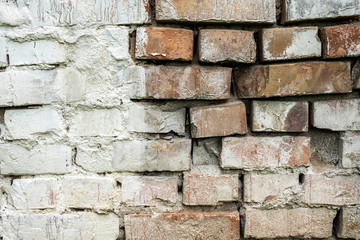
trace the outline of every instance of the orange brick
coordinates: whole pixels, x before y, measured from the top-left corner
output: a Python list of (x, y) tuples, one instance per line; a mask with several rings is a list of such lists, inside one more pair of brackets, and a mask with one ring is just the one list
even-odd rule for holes
[(138, 59), (170, 60), (176, 60), (191, 61), (193, 57), (193, 31), (189, 30), (181, 29), (170, 28), (150, 27), (138, 27), (136, 34), (136, 48), (135, 57)]
[(225, 136), (235, 134), (243, 134), (247, 133), (247, 129), (246, 112), (245, 106), (243, 102), (235, 102), (231, 103), (224, 104), (201, 107), (196, 107), (190, 108), (190, 113), (191, 133), (193, 138), (200, 138), (218, 136)]

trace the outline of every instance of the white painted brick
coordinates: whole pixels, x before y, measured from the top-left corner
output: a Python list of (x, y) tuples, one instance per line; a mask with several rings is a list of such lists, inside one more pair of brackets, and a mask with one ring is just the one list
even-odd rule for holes
[(108, 45), (108, 49), (109, 51), (116, 60), (123, 60), (130, 59), (129, 48), (129, 30), (127, 27), (111, 26), (107, 26), (104, 31), (105, 31), (106, 37), (105, 43)]
[(355, 134), (352, 136), (346, 136), (342, 137), (342, 153), (341, 164), (343, 168), (353, 168), (360, 167), (360, 134)]
[(299, 177), (297, 174), (260, 174), (252, 173), (244, 175), (244, 201), (247, 202), (264, 203), (270, 201), (281, 201), (286, 203), (290, 200), (297, 194), (300, 192)]
[(76, 164), (89, 171), (94, 172), (100, 173), (107, 172), (111, 172), (115, 171), (115, 170), (112, 163), (114, 150), (113, 146), (97, 146), (94, 144), (96, 146), (81, 146), (77, 148), (76, 163)]
[(118, 142), (114, 144), (114, 152), (112, 165), (115, 170), (120, 171), (140, 172), (153, 171), (184, 171), (189, 169), (191, 160), (191, 140), (187, 139), (180, 139), (182, 140), (164, 141), (166, 140), (152, 141), (139, 141), (135, 140)]
[(20, 12), (25, 8), (27, 13), (30, 17), (33, 26), (54, 26), (66, 24), (74, 24), (75, 22), (76, 0), (54, 0), (50, 1), (46, 0), (18, 0), (17, 3)]
[(95, 0), (95, 9), (97, 21), (102, 23), (113, 24), (135, 24), (150, 23), (150, 0), (120, 0), (116, 1), (108, 0)]
[(31, 18), (27, 8), (18, 8), (16, 4), (16, 2), (10, 1), (3, 1), (1, 2), (0, 3), (0, 25), (16, 26), (23, 25), (25, 26), (31, 23)]
[(254, 101), (252, 105), (252, 130), (258, 132), (306, 132), (308, 129), (308, 102), (296, 102), (274, 101)]
[(333, 131), (344, 131), (353, 130), (355, 131), (360, 130), (360, 111), (358, 110), (360, 107), (360, 99), (345, 99), (341, 100), (321, 101), (314, 102), (312, 107), (313, 109), (312, 123), (314, 127), (322, 129), (329, 129)]
[(360, 15), (360, 6), (358, 2), (353, 0), (329, 0), (325, 1), (311, 0), (288, 0), (283, 2), (286, 4), (282, 7), (284, 8), (283, 21), (284, 22), (303, 21), (317, 19), (325, 19), (342, 17), (349, 16), (356, 16)]
[(148, 106), (132, 105), (129, 109), (129, 123), (128, 130), (135, 132), (160, 133), (167, 133), (173, 131), (176, 133), (183, 135), (185, 132), (185, 116), (186, 112), (185, 108), (172, 112), (167, 111), (163, 111), (157, 107)]
[(123, 129), (123, 125), (122, 121), (123, 119), (123, 115), (119, 109), (114, 108), (112, 109), (105, 109), (86, 111), (81, 111), (77, 112), (72, 120), (70, 127), (70, 134), (77, 136), (118, 136)]
[(61, 182), (61, 189), (64, 195), (63, 198), (65, 206), (71, 208), (82, 208), (105, 209), (112, 209), (114, 200), (116, 200), (117, 196), (115, 191), (116, 183), (113, 179), (109, 178), (93, 177), (65, 177)]
[(38, 109), (28, 109), (6, 110), (5, 113), (5, 124), (9, 131), (10, 135), (14, 139), (26, 139), (31, 137), (37, 134), (50, 134), (61, 135), (64, 133), (63, 124), (63, 119), (58, 112), (52, 109), (44, 108), (40, 108)]
[(37, 209), (54, 208), (58, 200), (58, 195), (57, 182), (55, 178), (35, 178), (31, 179), (14, 179), (12, 185), (10, 193), (13, 203), (16, 209)]
[(63, 102), (72, 102), (84, 100), (86, 92), (86, 76), (81, 73), (75, 69), (71, 67), (61, 68), (56, 71), (55, 88), (56, 95), (60, 96)]
[(110, 240), (116, 240), (119, 234), (119, 218), (114, 214), (99, 214), (87, 212), (81, 213), (65, 214), (61, 215), (53, 213), (49, 214), (20, 214), (11, 212), (11, 213), (3, 213), (3, 222), (4, 226), (3, 235), (4, 240), (39, 239), (75, 239)]
[[(0, 35), (0, 67), (6, 67), (7, 65), (7, 52), (5, 46), (5, 39), (4, 37)], [(1, 4), (0, 6), (1, 8)]]
[(177, 178), (171, 177), (162, 177), (132, 176), (122, 177), (121, 183), (122, 187), (122, 201), (131, 206), (156, 206), (158, 201), (165, 202), (175, 204), (177, 201), (178, 192), (177, 189)]
[(72, 158), (71, 148), (63, 145), (38, 145), (30, 150), (15, 144), (1, 144), (0, 147), (1, 174), (8, 175), (24, 175), (31, 174), (29, 175), (40, 174), (62, 174), (70, 172)]
[(197, 139), (193, 144), (193, 151), (192, 160), (194, 165), (218, 165), (218, 161), (221, 150), (221, 139), (219, 138), (206, 138), (204, 139)]
[(316, 57), (321, 57), (322, 51), (321, 46), (321, 42), (318, 36), (318, 27), (294, 27), (292, 28), (267, 28), (262, 31), (262, 60), (267, 61), (281, 60), (290, 59), (296, 59)]
[(42, 40), (38, 40), (40, 41), (22, 42), (23, 43), (11, 41), (7, 43), (10, 65), (22, 65), (45, 64), (57, 64), (65, 62), (66, 58), (64, 45), (54, 41)]

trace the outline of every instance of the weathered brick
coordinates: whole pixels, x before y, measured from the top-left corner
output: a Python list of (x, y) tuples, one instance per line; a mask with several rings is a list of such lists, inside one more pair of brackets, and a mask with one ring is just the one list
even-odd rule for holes
[(112, 178), (92, 177), (65, 177), (61, 182), (63, 195), (64, 205), (70, 208), (82, 208), (105, 209), (109, 209), (113, 208), (113, 202), (116, 197), (115, 186), (116, 188), (116, 182)]
[(322, 32), (324, 56), (326, 58), (353, 57), (360, 55), (360, 23), (354, 23), (352, 24), (346, 24), (342, 25), (325, 27)]
[(285, 167), (308, 166), (310, 159), (310, 138), (306, 137), (299, 137), (286, 136), (282, 137), (228, 137), (223, 139), (222, 150), (220, 158), (220, 164), (222, 168), (231, 169), (259, 169), (270, 168)]
[(337, 211), (324, 208), (309, 209), (305, 208), (296, 208), (294, 209), (285, 209), (267, 210), (247, 209), (246, 211), (245, 238), (279, 238), (288, 237), (311, 238), (327, 238), (332, 236), (332, 229), (333, 221)]
[(161, 214), (125, 215), (125, 227), (126, 239), (132, 240), (137, 239), (146, 239), (150, 240), (161, 239), (229, 239), (236, 240), (240, 239), (240, 220), (239, 213), (163, 213)]
[(191, 139), (182, 139), (169, 141), (164, 140), (150, 141), (139, 141), (135, 140), (131, 141), (123, 141), (115, 143), (112, 163), (112, 167), (117, 171), (143, 172), (160, 171), (182, 171), (189, 170), (191, 159)]
[(60, 215), (55, 213), (43, 214), (19, 214), (11, 212), (3, 214), (3, 234), (4, 240), (36, 239), (71, 239), (116, 240), (119, 234), (119, 218), (114, 214), (99, 214), (87, 212), (80, 213), (64, 214)]
[(266, 203), (272, 201), (287, 203), (291, 200), (296, 197), (299, 192), (299, 175), (295, 174), (260, 174), (253, 173), (249, 174), (244, 174), (244, 202)]
[(242, 1), (240, 5), (237, 0), (219, 0), (217, 1), (213, 0), (209, 1), (187, 0), (182, 1), (172, 0), (156, 0), (156, 21), (179, 21), (202, 22), (221, 22), (225, 23), (230, 22), (259, 23), (276, 23), (276, 4), (275, 0), (254, 0), (256, 1), (246, 0)]
[(129, 97), (135, 99), (202, 99), (206, 100), (217, 99), (230, 99), (230, 94), (231, 76), (232, 68), (217, 67), (199, 66), (195, 65), (191, 66), (149, 66), (135, 66), (127, 68), (119, 72), (116, 76), (116, 81), (118, 86), (130, 86), (128, 93)]
[(351, 0), (329, 0), (325, 1), (311, 0), (288, 0), (284, 2), (283, 8), (282, 21), (286, 22), (305, 21), (317, 19), (327, 19), (343, 17), (352, 17), (360, 15), (360, 7), (357, 1)]
[(248, 31), (232, 30), (210, 29), (205, 29), (199, 31), (199, 57), (200, 61), (207, 62), (217, 62), (232, 61), (244, 63), (254, 63), (256, 60), (256, 45), (254, 37), (254, 32)]
[(61, 174), (68, 173), (71, 168), (72, 156), (70, 147), (62, 145), (38, 145), (30, 150), (27, 149), (19, 145), (11, 144), (0, 144), (1, 174), (6, 175), (24, 175), (47, 174)]
[(150, 106), (132, 105), (129, 109), (129, 117), (128, 130), (135, 132), (160, 133), (166, 133), (172, 131), (181, 135), (185, 135), (185, 118), (186, 112), (185, 108), (174, 111), (163, 111), (159, 108)]
[(76, 13), (76, 0), (70, 0), (66, 1), (58, 0), (49, 1), (43, 0), (33, 0), (29, 1), (23, 0), (19, 0), (17, 3), (18, 9), (23, 12), (25, 7), (27, 15), (30, 19), (33, 26), (54, 26), (68, 24), (70, 25), (75, 24), (76, 20), (75, 21)]
[(138, 59), (144, 59), (167, 60), (176, 60), (191, 61), (193, 57), (193, 48), (194, 42), (193, 31), (184, 29), (174, 28), (148, 27), (138, 27), (136, 33), (136, 46), (135, 57)]
[(55, 178), (36, 178), (32, 179), (14, 179), (11, 188), (10, 192), (11, 198), (16, 209), (36, 209), (55, 208), (59, 196), (58, 195), (57, 182)]
[(109, 24), (138, 24), (149, 23), (151, 19), (150, 16), (150, 0), (120, 0), (116, 1), (108, 0), (96, 0), (94, 6), (96, 14), (96, 18), (98, 22)]
[(199, 138), (219, 136), (225, 136), (235, 134), (243, 134), (247, 133), (247, 128), (246, 111), (244, 103), (240, 101), (235, 102), (224, 104), (216, 105), (200, 107), (194, 107), (190, 108), (190, 112), (191, 134), (193, 138)]
[(267, 28), (262, 30), (261, 35), (261, 42), (262, 46), (261, 51), (261, 57), (263, 61), (272, 61), (279, 60), (296, 59), (317, 57), (321, 57), (322, 52), (321, 47), (321, 42), (318, 36), (318, 27), (292, 27), (290, 28)]
[(241, 98), (254, 98), (280, 96), (302, 95), (311, 94), (347, 93), (352, 91), (352, 86), (350, 74), (350, 62), (302, 62), (300, 63), (293, 63), (269, 65), (264, 65), (252, 66), (238, 69), (234, 72), (238, 95)]
[(122, 177), (121, 183), (122, 189), (122, 201), (131, 206), (156, 206), (158, 202), (164, 202), (174, 204), (177, 202), (178, 195), (177, 178), (171, 177), (164, 177), (130, 176)]
[(360, 207), (356, 206), (354, 207), (346, 207), (342, 208), (339, 220), (339, 224), (337, 230), (337, 237), (341, 238), (345, 238), (360, 239)]
[(61, 101), (66, 102), (70, 102), (84, 99), (85, 92), (85, 79), (83, 75), (77, 71), (71, 68), (62, 69), (47, 71), (16, 71), (14, 70), (6, 72), (0, 72), (0, 106), (20, 106), (33, 105), (48, 104), (52, 102), (57, 102)]
[(329, 129), (333, 131), (337, 131), (360, 130), (360, 113), (358, 110), (360, 107), (360, 99), (345, 99), (341, 100), (318, 101), (314, 102), (312, 106), (312, 115), (311, 120), (314, 127), (322, 129)]
[(343, 205), (360, 204), (360, 177), (356, 175), (348, 176), (336, 176), (331, 178), (320, 175), (310, 174), (305, 176), (305, 201), (309, 204)]
[(252, 131), (259, 132), (306, 132), (308, 129), (308, 102), (295, 102), (273, 101), (253, 101), (252, 106)]
[(354, 168), (359, 167), (360, 169), (360, 134), (355, 134), (351, 136), (347, 135), (346, 135), (342, 137), (341, 146), (341, 151), (342, 149), (341, 156), (342, 154), (341, 161), (341, 166), (344, 168)]
[(63, 124), (63, 119), (58, 112), (52, 109), (44, 108), (39, 108), (37, 109), (26, 109), (6, 110), (4, 118), (5, 118), (5, 124), (8, 129), (11, 138), (16, 139), (25, 139), (30, 138), (35, 135), (47, 133), (48, 134), (62, 135), (64, 133)]
[(70, 126), (70, 130), (69, 134), (77, 136), (118, 136), (123, 129), (122, 124), (124, 117), (119, 109), (114, 108), (112, 109), (101, 109), (86, 111), (80, 111), (76, 112), (73, 118)]
[(185, 174), (184, 178), (183, 189), (183, 203), (186, 205), (216, 205), (222, 202), (229, 202), (238, 201), (239, 184), (239, 180), (238, 175), (214, 175), (192, 174)]
[(10, 65), (22, 65), (45, 64), (57, 64), (65, 62), (66, 58), (64, 45), (54, 41), (42, 40), (37, 41), (25, 42), (17, 42), (11, 41), (7, 43)]
[(206, 138), (204, 139), (196, 139), (193, 143), (193, 150), (192, 161), (194, 165), (218, 165), (218, 159), (220, 155), (221, 149), (221, 138)]
[(0, 35), (0, 67), (6, 67), (7, 65), (7, 51), (5, 47), (5, 39), (4, 37)]
[(360, 62), (358, 59), (352, 69), (352, 74), (353, 88), (356, 89), (360, 89)]

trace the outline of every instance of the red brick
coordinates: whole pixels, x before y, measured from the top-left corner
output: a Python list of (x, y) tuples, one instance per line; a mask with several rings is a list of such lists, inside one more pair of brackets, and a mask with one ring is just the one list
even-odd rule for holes
[(322, 32), (322, 38), (324, 42), (323, 47), (324, 53), (324, 57), (327, 58), (352, 57), (360, 55), (360, 23), (354, 23), (352, 24), (347, 24), (335, 26), (325, 27)]
[(239, 101), (225, 104), (216, 105), (201, 107), (196, 107), (190, 108), (190, 112), (191, 134), (193, 138), (200, 138), (218, 136), (225, 136), (235, 134), (243, 134), (247, 133), (246, 109), (244, 103)]
[(201, 22), (236, 22), (259, 23), (276, 23), (276, 0), (241, 0), (241, 3), (237, 0), (211, 0), (207, 1), (191, 0), (156, 0), (156, 21), (178, 21)]
[(302, 63), (294, 63), (270, 65), (263, 65), (240, 68), (235, 71), (235, 83), (237, 87), (238, 96), (242, 98), (254, 98), (280, 96), (286, 96), (312, 94), (345, 93), (352, 91), (352, 86), (350, 74), (350, 62), (304, 62)]
[(329, 238), (332, 234), (332, 229), (333, 221), (337, 211), (324, 208), (309, 209), (305, 208), (297, 208), (295, 209), (285, 209), (267, 210), (247, 209), (246, 212), (245, 238), (284, 238), (288, 237), (307, 238)]
[(272, 202), (283, 203), (287, 203), (294, 199), (297, 195), (299, 186), (299, 174), (260, 174), (252, 173), (244, 175), (244, 202), (267, 203)]
[(209, 29), (210, 30), (203, 29), (205, 30), (200, 30), (199, 37), (199, 53), (200, 61), (207, 62), (217, 62), (232, 61), (244, 63), (254, 63), (256, 60), (256, 45), (254, 37), (254, 32), (249, 31), (231, 30)]
[(171, 28), (149, 27), (138, 27), (136, 34), (136, 48), (135, 57), (138, 59), (170, 60), (176, 60), (191, 61), (193, 57), (193, 31), (191, 30)]
[(117, 76), (117, 81), (119, 84), (129, 88), (128, 93), (132, 99), (202, 99), (206, 100), (217, 99), (230, 99), (230, 90), (232, 70), (231, 68), (219, 67), (197, 66), (199, 65), (185, 66), (162, 66), (148, 65), (146, 66), (135, 66), (127, 68), (119, 72)]
[(357, 207), (346, 207), (342, 208), (339, 220), (339, 225), (337, 226), (338, 228), (337, 237), (341, 238), (345, 238), (360, 239), (360, 206), (355, 206)]
[(360, 204), (360, 176), (356, 175), (348, 176), (336, 176), (331, 178), (320, 175), (311, 174), (305, 176), (305, 202), (309, 204), (334, 205), (341, 205)]
[(183, 203), (186, 205), (216, 205), (221, 202), (225, 202), (238, 201), (238, 193), (239, 189), (238, 182), (239, 182), (238, 175), (211, 175), (189, 174), (184, 175), (183, 192)]
[(283, 137), (228, 137), (223, 139), (222, 149), (220, 159), (220, 164), (222, 168), (229, 169), (261, 169), (283, 167), (308, 166), (310, 159), (310, 138), (306, 137), (299, 137), (285, 136)]
[(240, 239), (240, 220), (239, 213), (173, 213), (149, 214), (125, 215), (125, 231), (127, 240), (144, 239), (148, 240), (171, 239), (217, 239), (236, 240)]

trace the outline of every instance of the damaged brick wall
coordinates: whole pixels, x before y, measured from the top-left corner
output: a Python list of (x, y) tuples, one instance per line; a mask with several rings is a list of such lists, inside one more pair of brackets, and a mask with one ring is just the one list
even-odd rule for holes
[(360, 59), (360, 3), (353, 0), (109, 0), (0, 0), (0, 190), (1, 215), (0, 234), (3, 240), (54, 239), (58, 240), (183, 239), (360, 239)]

